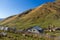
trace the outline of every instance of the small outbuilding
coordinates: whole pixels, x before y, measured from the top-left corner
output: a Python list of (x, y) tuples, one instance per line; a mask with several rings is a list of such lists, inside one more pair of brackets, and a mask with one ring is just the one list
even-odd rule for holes
[(3, 32), (1, 32), (0, 35), (0, 37), (6, 37), (7, 35), (7, 33)]
[(0, 30), (4, 30), (4, 29), (3, 25), (1, 28), (0, 26)]
[(4, 31), (8, 31), (9, 29), (9, 27), (4, 27)]
[(10, 27), (12, 28), (8, 28), (8, 32), (15, 32), (16, 30), (16, 28), (14, 27)]

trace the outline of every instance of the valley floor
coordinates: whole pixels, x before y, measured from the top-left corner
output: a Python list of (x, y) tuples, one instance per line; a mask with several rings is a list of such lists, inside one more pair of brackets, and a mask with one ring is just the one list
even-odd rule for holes
[(59, 31), (57, 32), (51, 32), (40, 34), (38, 35), (40, 36), (36, 36), (36, 34), (32, 36), (32, 33), (31, 35), (27, 35), (25, 36), (21, 34), (17, 34), (9, 32), (6, 33), (8, 33), (7, 36), (3, 37), (0, 36), (0, 40), (60, 40), (60, 32)]

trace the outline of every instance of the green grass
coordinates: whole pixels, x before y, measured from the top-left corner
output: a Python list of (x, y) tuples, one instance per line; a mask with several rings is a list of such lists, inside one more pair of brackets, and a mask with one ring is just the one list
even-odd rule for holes
[[(40, 8), (40, 7), (35, 8), (34, 10), (30, 11), (26, 14), (22, 14), (23, 15), (19, 16), (21, 14), (13, 16), (12, 15), (13, 19), (15, 16), (16, 18), (11, 21), (7, 22), (3, 24), (2, 23), (6, 21), (6, 20), (2, 20), (4, 21), (0, 22), (0, 25), (11, 27), (16, 27), (18, 29), (24, 29), (28, 28), (32, 26), (39, 26), (43, 28), (45, 28), (49, 26), (51, 24), (57, 26), (55, 27), (60, 27), (60, 2), (59, 4), (60, 0), (58, 3), (58, 1), (53, 3), (48, 3), (44, 5)], [(0, 39), (0, 40), (54, 40), (50, 38), (50, 39), (48, 37), (44, 37), (46, 36), (40, 38), (40, 37), (35, 38), (33, 37), (22, 36), (21, 34), (8, 33), (10, 37), (11, 35), (12, 38), (5, 37), (1, 38)], [(53, 32), (49, 33), (51, 32), (46, 32), (50, 35), (53, 35), (60, 36), (60, 33)], [(9, 21), (11, 17), (7, 19), (8, 20), (9, 19)], [(25, 13), (26, 13), (26, 12), (25, 11)], [(16, 17), (16, 16), (17, 16), (18, 17)], [(58, 32), (58, 31), (57, 30), (57, 32)]]

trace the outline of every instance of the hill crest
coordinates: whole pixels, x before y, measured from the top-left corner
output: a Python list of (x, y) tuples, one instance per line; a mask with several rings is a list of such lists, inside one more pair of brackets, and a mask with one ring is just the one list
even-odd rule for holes
[(11, 26), (9, 27), (13, 26), (17, 26), (19, 28), (26, 28), (32, 26), (38, 25), (39, 26), (46, 27), (51, 24), (55, 25), (56, 26), (60, 26), (60, 0), (59, 2), (55, 2), (51, 3), (51, 2), (46, 4), (42, 4), (44, 5), (38, 7), (34, 9), (31, 9), (25, 12), (24, 12), (21, 14), (16, 15), (9, 17), (1, 22), (1, 25), (7, 26)]

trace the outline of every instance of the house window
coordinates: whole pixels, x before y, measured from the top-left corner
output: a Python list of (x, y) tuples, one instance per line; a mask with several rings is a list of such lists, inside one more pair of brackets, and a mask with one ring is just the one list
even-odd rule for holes
[(35, 29), (31, 30), (34, 31), (35, 31)]
[(33, 31), (35, 31), (34, 29)]

